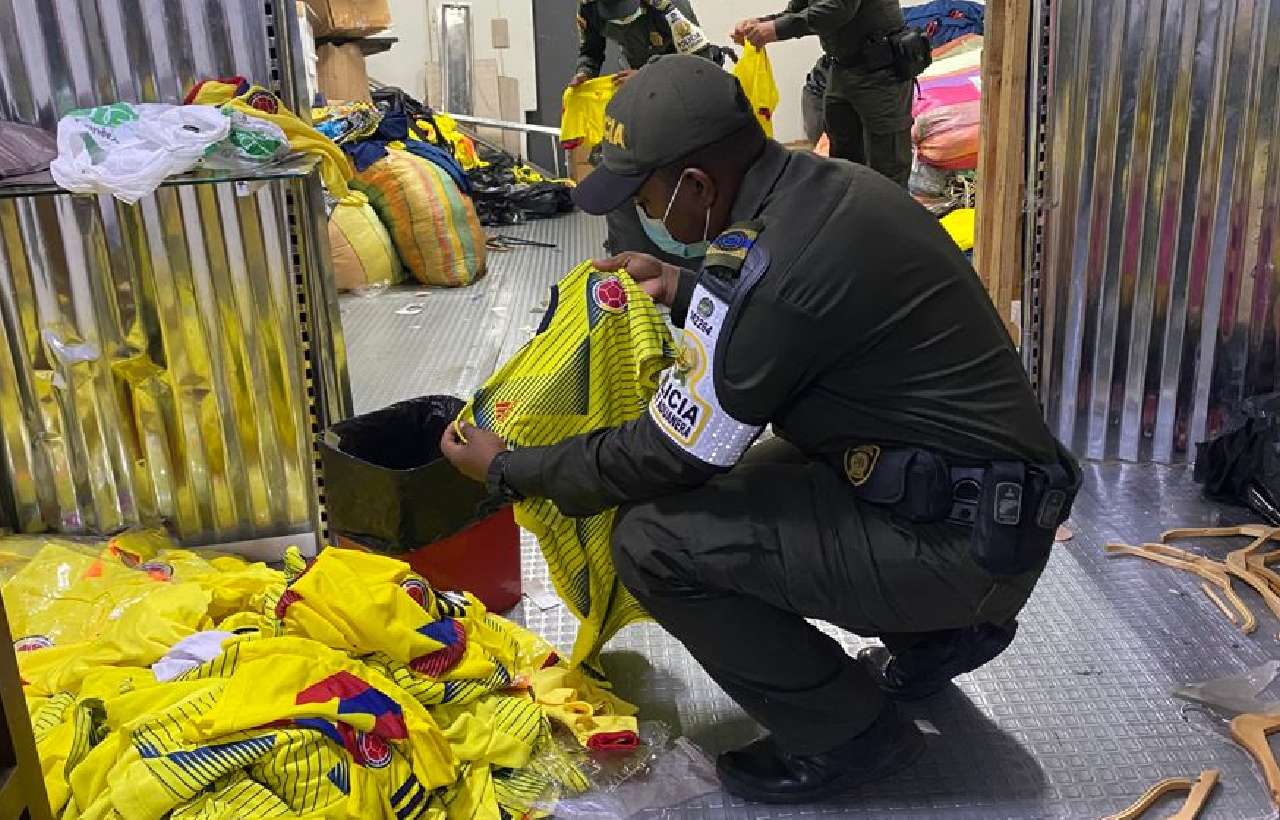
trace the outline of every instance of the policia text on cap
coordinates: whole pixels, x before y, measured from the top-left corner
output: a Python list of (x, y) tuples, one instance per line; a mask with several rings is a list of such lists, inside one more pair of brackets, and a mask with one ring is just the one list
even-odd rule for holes
[(894, 71), (894, 56), (889, 37), (904, 28), (904, 17), (898, 0), (790, 0), (784, 13), (738, 22), (732, 36), (739, 44), (746, 40), (759, 47), (775, 41), (817, 35), (832, 63), (826, 89), (823, 109), (825, 125), (830, 141), (830, 155), (865, 164), (905, 187), (909, 179), (912, 158), (910, 137), (913, 81)]
[[(764, 137), (735, 78), (702, 59), (671, 55), (641, 68), (607, 107), (621, 137), (605, 144), (603, 162), (574, 192), (583, 209), (600, 214), (631, 200), (679, 243), (714, 240), (698, 274), (634, 253), (599, 264), (607, 270), (624, 266), (684, 329), (682, 364), (669, 370), (646, 416), (551, 446), (508, 451), (495, 435), (467, 427), (467, 444), (448, 432), (441, 447), (458, 469), (508, 498), (547, 497), (569, 516), (622, 506), (612, 540), (618, 575), (653, 617), (684, 644), (725, 691), (770, 732), (764, 740), (720, 757), (719, 772), (728, 791), (757, 801), (804, 802), (826, 798), (910, 764), (924, 744), (914, 725), (899, 718), (892, 700), (926, 696), (999, 654), (1008, 644), (1079, 484), (1079, 470), (1046, 428), (1011, 341), (971, 267), (930, 214), (886, 178), (859, 165), (788, 150)], [(885, 644), (854, 659), (805, 619), (824, 620)], [(769, 423), (778, 437), (751, 448)]]

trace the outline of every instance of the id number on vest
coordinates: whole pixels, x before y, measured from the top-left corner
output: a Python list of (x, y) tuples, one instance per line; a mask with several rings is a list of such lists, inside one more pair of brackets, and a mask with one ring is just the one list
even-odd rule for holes
[(734, 465), (760, 432), (760, 427), (742, 423), (728, 414), (721, 406), (715, 390), (715, 362), (720, 330), (728, 312), (727, 305), (699, 285), (692, 296), (676, 363), (667, 372), (650, 405), (650, 416), (676, 445), (702, 462), (723, 467)]

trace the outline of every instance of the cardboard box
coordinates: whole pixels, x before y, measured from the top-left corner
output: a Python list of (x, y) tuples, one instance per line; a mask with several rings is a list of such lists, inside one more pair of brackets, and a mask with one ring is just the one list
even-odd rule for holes
[(317, 47), (318, 75), (319, 89), (328, 102), (347, 101), (371, 101), (365, 57), (358, 43), (349, 43), (342, 45), (325, 44)]
[(591, 148), (583, 146), (572, 149), (569, 153), (570, 177), (576, 182), (581, 182), (594, 168), (590, 161)]
[(392, 23), (388, 0), (306, 0), (316, 18), (314, 33), (317, 38), (334, 37), (359, 37), (371, 35), (388, 28)]

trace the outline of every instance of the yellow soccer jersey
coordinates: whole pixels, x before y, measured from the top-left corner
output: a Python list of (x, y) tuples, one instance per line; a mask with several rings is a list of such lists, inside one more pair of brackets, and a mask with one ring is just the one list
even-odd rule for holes
[[(643, 414), (656, 388), (657, 375), (669, 366), (674, 354), (669, 330), (651, 299), (624, 273), (603, 273), (584, 262), (564, 277), (552, 291), (551, 305), (536, 336), (483, 385), (459, 418), (497, 433), (513, 447), (550, 445), (576, 435), (623, 424)], [(584, 519), (567, 518), (547, 499), (527, 499), (516, 506), (516, 521), (537, 536), (555, 587), (581, 625), (570, 661), (575, 665), (594, 660), (603, 644), (625, 625), (646, 617), (642, 609), (616, 578), (609, 548), (615, 510)]]
[(617, 89), (613, 74), (584, 81), (580, 86), (566, 88), (562, 97), (561, 143), (566, 149), (581, 147), (592, 148), (603, 140), (605, 124), (605, 109)]

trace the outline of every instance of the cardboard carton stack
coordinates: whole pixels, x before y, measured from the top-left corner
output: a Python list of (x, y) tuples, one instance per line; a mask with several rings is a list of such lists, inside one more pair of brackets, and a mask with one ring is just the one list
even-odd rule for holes
[(358, 40), (377, 34), (392, 25), (388, 0), (306, 0), (313, 29), (317, 42), (318, 80), (319, 88), (328, 102), (347, 101), (370, 101), (364, 49)]
[(391, 25), (391, 16), (387, 0), (305, 0), (315, 14), (314, 33), (317, 38), (358, 38), (378, 33)]

